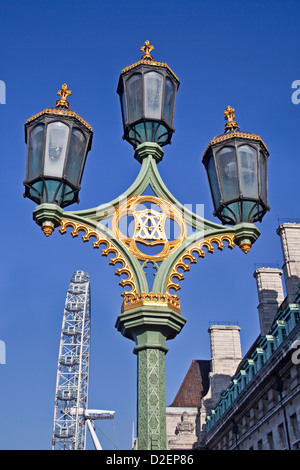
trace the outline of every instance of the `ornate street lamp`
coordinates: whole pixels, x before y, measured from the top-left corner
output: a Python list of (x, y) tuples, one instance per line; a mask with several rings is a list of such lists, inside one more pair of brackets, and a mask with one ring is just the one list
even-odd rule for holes
[(224, 112), (226, 122), (224, 134), (215, 137), (208, 146), (203, 157), (203, 163), (206, 169), (215, 210), (214, 214), (225, 224), (236, 225), (244, 222), (249, 223), (261, 221), (266, 212), (270, 209), (268, 205), (267, 176), (267, 162), (269, 154), (267, 148), (260, 137), (252, 133), (242, 132), (235, 120), (234, 109), (228, 106)]
[[(181, 315), (180, 300), (176, 293), (180, 288), (179, 282), (192, 264), (217, 248), (222, 251), (226, 245), (230, 248), (238, 245), (246, 254), (260, 234), (253, 222), (261, 220), (267, 209), (267, 149), (258, 136), (239, 132), (231, 107), (226, 110), (227, 123), (225, 133), (211, 141), (203, 157), (203, 162), (207, 170), (215, 208), (215, 215), (221, 219), (222, 225), (204, 219), (181, 204), (165, 185), (158, 171), (158, 165), (164, 153), (161, 147), (171, 142), (176, 95), (179, 84), (177, 77), (165, 63), (154, 61), (150, 53), (153, 48), (147, 40), (142, 48), (144, 55), (140, 61), (122, 70), (117, 91), (120, 96), (125, 139), (132, 145), (135, 151), (134, 157), (142, 164), (137, 177), (127, 190), (112, 201), (90, 209), (65, 212), (64, 207), (77, 200), (84, 164), (91, 140), (91, 129), (83, 120), (66, 108), (66, 94), (59, 100), (57, 108), (50, 108), (29, 120), (26, 126), (28, 149), (28, 158), (25, 196), (39, 203), (33, 213), (34, 220), (48, 236), (58, 225), (62, 235), (70, 228), (73, 238), (83, 231), (83, 241), (88, 242), (91, 238), (95, 249), (105, 244), (102, 255), (114, 254), (108, 262), (119, 265), (116, 274), (122, 277), (120, 284), (124, 289), (122, 306), (115, 325), (122, 335), (134, 341), (138, 367), (137, 418), (138, 439), (136, 448), (140, 450), (159, 450), (168, 449), (166, 429), (165, 366), (166, 342), (178, 335), (187, 320)], [(72, 144), (73, 129), (81, 130), (85, 144), (80, 146), (75, 159)], [(155, 278), (150, 281), (145, 270), (150, 262), (156, 271)], [(177, 225), (178, 231), (177, 239), (168, 232), (168, 223)], [(135, 229), (128, 234), (129, 217)], [(72, 173), (67, 169), (72, 165)], [(151, 196), (147, 190), (151, 186)]]
[(161, 146), (169, 144), (174, 130), (173, 125), (176, 95), (179, 85), (179, 80), (171, 69), (165, 63), (154, 61), (150, 53), (154, 48), (148, 40), (141, 49), (144, 53), (140, 61), (123, 69), (120, 76), (117, 92), (120, 96), (124, 134), (123, 138), (129, 142), (135, 148), (140, 144), (144, 142), (154, 142)]
[[(64, 83), (61, 90), (56, 93), (60, 96), (55, 108), (50, 107), (28, 119), (25, 126), (25, 141), (27, 145), (27, 166), (24, 195), (38, 204), (51, 203), (63, 208), (79, 201), (78, 194), (87, 154), (91, 148), (92, 136), (92, 127), (73, 111), (69, 109), (69, 103), (66, 98), (72, 93)], [(47, 224), (42, 225), (45, 234), (49, 235), (53, 230), (55, 225), (48, 220)]]

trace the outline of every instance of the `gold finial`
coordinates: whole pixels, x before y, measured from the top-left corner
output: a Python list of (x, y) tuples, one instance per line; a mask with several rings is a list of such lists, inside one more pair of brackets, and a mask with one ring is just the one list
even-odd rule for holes
[(225, 130), (235, 128), (239, 128), (238, 124), (233, 120), (236, 118), (235, 113), (234, 115), (235, 109), (228, 105), (225, 111), (224, 110), (225, 120), (228, 121), (225, 126)]
[(51, 225), (46, 223), (47, 224), (44, 224), (41, 228), (45, 235), (48, 237), (53, 233), (54, 229), (55, 228)]
[(252, 243), (244, 242), (246, 243), (241, 243), (239, 246), (239, 247), (246, 255), (250, 250), (252, 245), (250, 244)]
[(148, 59), (153, 60), (153, 58), (151, 54), (150, 53), (154, 48), (154, 46), (150, 45), (150, 41), (148, 40), (146, 40), (143, 47), (140, 48), (141, 51), (145, 53), (144, 54), (141, 59), (141, 60)]
[(72, 90), (68, 90), (68, 88), (67, 84), (63, 84), (60, 91), (57, 91), (57, 95), (61, 96), (60, 97), (60, 99), (56, 101), (56, 105), (57, 107), (60, 106), (64, 107), (69, 108), (69, 102), (67, 101), (67, 97), (72, 94)]

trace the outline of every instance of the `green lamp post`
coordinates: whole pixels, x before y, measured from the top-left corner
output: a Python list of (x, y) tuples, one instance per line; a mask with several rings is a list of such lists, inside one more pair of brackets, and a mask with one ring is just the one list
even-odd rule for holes
[[(176, 337), (186, 323), (186, 319), (181, 315), (180, 300), (176, 293), (180, 286), (177, 280), (182, 280), (192, 264), (216, 248), (222, 250), (226, 245), (230, 248), (238, 245), (246, 254), (260, 233), (253, 222), (261, 220), (267, 210), (267, 149), (259, 137), (241, 132), (233, 124), (233, 113), (225, 115), (228, 121), (224, 134), (211, 141), (203, 157), (209, 180), (216, 214), (225, 226), (205, 220), (182, 205), (167, 188), (157, 170), (164, 154), (162, 147), (170, 143), (174, 130), (173, 125), (176, 95), (180, 81), (166, 63), (155, 61), (150, 53), (153, 48), (147, 40), (141, 49), (144, 53), (141, 60), (122, 70), (117, 91), (120, 97), (124, 134), (124, 138), (134, 147), (134, 157), (140, 162), (141, 167), (136, 179), (125, 192), (112, 201), (91, 209), (65, 212), (64, 207), (77, 201), (83, 169), (92, 138), (90, 126), (76, 114), (59, 105), (30, 119), (26, 125), (27, 147), (27, 176), (25, 182), (25, 195), (38, 203), (33, 213), (34, 219), (48, 237), (57, 226), (63, 235), (70, 227), (73, 238), (83, 231), (83, 241), (87, 243), (92, 237), (94, 249), (104, 245), (102, 255), (113, 253), (110, 264), (122, 264), (116, 271), (117, 276), (126, 275), (121, 280), (123, 303), (116, 322), (116, 329), (135, 343), (134, 352), (137, 356), (137, 450), (168, 450), (166, 428), (165, 373), (165, 355), (168, 350), (167, 341)], [(46, 171), (46, 157), (49, 153), (49, 133), (53, 131), (54, 152), (64, 156), (63, 170), (54, 174)], [(76, 154), (72, 149), (72, 135), (74, 127), (82, 133)], [(153, 285), (149, 282), (145, 270), (150, 263), (156, 270)], [(177, 226), (177, 238), (171, 237), (167, 229), (170, 224)], [(74, 178), (70, 178), (69, 166), (73, 172)], [(192, 228), (192, 234), (188, 236), (188, 227)]]

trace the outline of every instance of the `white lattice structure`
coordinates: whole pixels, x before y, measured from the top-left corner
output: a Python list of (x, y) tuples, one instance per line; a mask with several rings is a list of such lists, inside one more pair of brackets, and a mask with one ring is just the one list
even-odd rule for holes
[(67, 293), (63, 317), (59, 351), (56, 388), (52, 445), (52, 450), (84, 450), (86, 442), (86, 422), (85, 413), (88, 403), (89, 366), (91, 322), (90, 299), (90, 286), (88, 273), (82, 271), (77, 271), (73, 273)]

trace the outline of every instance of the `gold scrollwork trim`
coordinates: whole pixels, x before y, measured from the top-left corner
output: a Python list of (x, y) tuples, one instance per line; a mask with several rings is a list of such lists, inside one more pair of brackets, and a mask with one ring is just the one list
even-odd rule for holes
[(178, 296), (167, 293), (163, 294), (159, 293), (154, 293), (152, 292), (148, 293), (142, 292), (144, 293), (138, 294), (137, 293), (135, 297), (124, 295), (124, 299), (122, 308), (122, 312), (138, 307), (142, 306), (161, 307), (167, 307), (171, 308), (175, 312), (180, 314), (180, 301)]
[(247, 139), (260, 141), (265, 149), (268, 151), (267, 147), (263, 140), (262, 140), (260, 136), (253, 133), (248, 133), (240, 131), (232, 131), (232, 132), (218, 136), (211, 140), (204, 153), (204, 156), (206, 153), (212, 144), (213, 145), (217, 143), (232, 139), (232, 138), (239, 137)]
[(167, 69), (173, 75), (175, 79), (179, 82), (179, 80), (175, 73), (173, 71), (167, 64), (163, 62), (159, 62), (154, 60), (141, 59), (141, 60), (135, 63), (124, 68), (121, 72), (121, 74), (123, 74), (131, 69), (143, 64), (148, 65), (160, 67), (163, 67)]
[(136, 282), (132, 272), (128, 263), (122, 254), (109, 239), (95, 230), (90, 228), (84, 224), (75, 222), (70, 220), (64, 219), (61, 223), (60, 233), (65, 235), (67, 227), (72, 227), (71, 235), (76, 238), (81, 230), (85, 232), (82, 238), (84, 242), (88, 242), (92, 236), (97, 239), (93, 242), (93, 248), (99, 248), (100, 244), (105, 244), (106, 248), (102, 250), (102, 255), (106, 256), (111, 253), (115, 254), (115, 257), (109, 259), (110, 266), (119, 263), (123, 264), (121, 268), (116, 269), (116, 275), (120, 276), (124, 274), (128, 276), (126, 279), (122, 279), (119, 284), (123, 287), (129, 286), (131, 290), (127, 291), (125, 290), (121, 295), (127, 299), (135, 298), (137, 294)]
[(235, 245), (235, 234), (223, 234), (225, 235), (212, 236), (198, 242), (186, 251), (175, 264), (168, 278), (166, 291), (169, 292), (170, 289), (174, 289), (176, 291), (181, 288), (180, 284), (173, 281), (173, 277), (179, 280), (184, 280), (184, 275), (182, 272), (178, 272), (179, 267), (185, 272), (190, 270), (190, 266), (184, 262), (187, 260), (192, 264), (196, 264), (198, 259), (193, 253), (199, 254), (197, 256), (202, 258), (205, 256), (205, 252), (202, 248), (206, 248), (208, 253), (213, 253), (216, 247), (212, 244), (216, 244), (219, 250), (223, 250), (225, 246), (224, 241), (228, 242), (228, 248), (233, 249)]
[(73, 117), (75, 118), (91, 131), (92, 131), (92, 127), (82, 118), (76, 113), (72, 110), (67, 109), (55, 108), (50, 107), (36, 114), (29, 118), (28, 118), (26, 122), (28, 123), (41, 116), (45, 114), (59, 115)]

